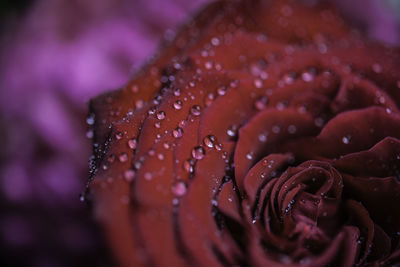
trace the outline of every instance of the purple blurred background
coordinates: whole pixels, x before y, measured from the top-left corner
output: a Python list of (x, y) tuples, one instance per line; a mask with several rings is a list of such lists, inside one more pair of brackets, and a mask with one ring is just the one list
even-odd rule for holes
[[(0, 52), (0, 223), (0, 266), (111, 266), (112, 262), (99, 230), (93, 221), (88, 207), (78, 200), (88, 175), (88, 160), (90, 153), (90, 140), (85, 137), (86, 129), (85, 121), (88, 100), (102, 92), (122, 86), (136, 69), (155, 52), (161, 39), (171, 34), (174, 28), (202, 5), (210, 0), (60, 0), (26, 0), (0, 4), (1, 39)], [(394, 44), (400, 42), (399, 14), (400, 0), (335, 0), (344, 12), (365, 26), (370, 37)]]

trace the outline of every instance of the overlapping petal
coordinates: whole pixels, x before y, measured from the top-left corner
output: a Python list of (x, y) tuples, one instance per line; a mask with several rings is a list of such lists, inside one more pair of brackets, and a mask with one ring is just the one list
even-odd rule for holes
[(361, 38), (329, 7), (323, 4), (308, 5), (298, 2), (281, 0), (271, 1), (217, 1), (208, 7), (178, 33), (174, 41), (165, 47), (157, 58), (122, 89), (94, 99), (91, 105), (95, 123), (93, 178), (89, 186), (98, 217), (122, 266), (263, 266), (341, 266), (389, 264), (399, 262), (399, 238), (400, 167), (400, 55), (399, 50), (372, 43)]

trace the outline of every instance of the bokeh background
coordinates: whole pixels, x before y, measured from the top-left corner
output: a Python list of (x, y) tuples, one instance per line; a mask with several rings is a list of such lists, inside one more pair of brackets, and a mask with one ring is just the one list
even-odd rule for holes
[[(209, 0), (26, 0), (5, 0), (0, 2), (0, 266), (38, 266), (42, 267), (75, 266), (112, 266), (113, 262), (100, 231), (94, 222), (89, 207), (78, 199), (83, 190), (88, 177), (88, 161), (91, 151), (90, 141), (86, 136), (87, 127), (85, 121), (89, 99), (105, 91), (123, 86), (130, 76), (155, 53), (162, 38), (172, 38), (175, 29)], [(380, 40), (391, 45), (400, 44), (400, 0), (330, 0), (339, 6), (340, 10), (362, 28), (370, 38)], [(319, 0), (305, 0), (314, 2)]]

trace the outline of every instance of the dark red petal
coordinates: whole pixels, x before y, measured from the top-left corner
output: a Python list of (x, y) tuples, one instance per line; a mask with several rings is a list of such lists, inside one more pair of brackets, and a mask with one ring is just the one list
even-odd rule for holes
[(372, 176), (376, 177), (399, 176), (400, 172), (400, 140), (392, 137), (387, 137), (368, 150), (357, 152), (344, 156), (337, 160), (333, 161), (334, 166), (342, 171), (355, 176), (362, 176), (367, 177)]
[(400, 118), (399, 114), (389, 113), (384, 109), (379, 107), (370, 107), (362, 110), (355, 110), (341, 113), (334, 118), (325, 126), (317, 137), (313, 138), (306, 138), (288, 142), (284, 147), (284, 151), (292, 152), (301, 159), (307, 158), (336, 158), (340, 156), (359, 151), (368, 149), (386, 137), (400, 138)]
[[(250, 168), (259, 160), (261, 156), (279, 150), (279, 145), (283, 142), (303, 136), (311, 135), (316, 133), (317, 129), (312, 118), (309, 114), (304, 114), (292, 109), (278, 110), (272, 109), (268, 109), (257, 114), (243, 127), (239, 130), (239, 139), (236, 146), (234, 159), (235, 167), (235, 175), (238, 186), (240, 190), (243, 190), (243, 179)], [(266, 140), (260, 139), (260, 135), (266, 135)], [(291, 126), (295, 131), (291, 131)]]

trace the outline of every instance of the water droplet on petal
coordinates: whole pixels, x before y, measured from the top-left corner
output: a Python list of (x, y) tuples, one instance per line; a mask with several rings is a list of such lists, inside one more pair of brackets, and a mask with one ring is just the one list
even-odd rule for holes
[(167, 142), (166, 141), (163, 145), (163, 146), (165, 149), (169, 149), (170, 148), (170, 144)]
[(128, 140), (128, 147), (131, 149), (136, 149), (137, 145), (137, 139), (135, 138)]
[(199, 116), (201, 113), (201, 107), (198, 105), (193, 105), (191, 108), (190, 113), (194, 116)]
[(175, 138), (179, 138), (183, 136), (183, 129), (180, 127), (178, 127), (172, 131), (172, 133)]
[(120, 162), (126, 162), (128, 160), (128, 156), (127, 153), (121, 153), (119, 157), (118, 158)]
[(280, 127), (277, 125), (276, 125), (272, 127), (272, 132), (276, 134), (278, 134), (280, 131)]
[(264, 110), (267, 106), (268, 98), (265, 96), (260, 97), (257, 101), (256, 99), (256, 102), (254, 104), (254, 105), (256, 109), (262, 111), (260, 110)]
[(115, 134), (115, 138), (118, 140), (119, 140), (123, 137), (123, 133), (121, 132), (119, 132)]
[(266, 142), (267, 140), (267, 135), (265, 134), (259, 134), (258, 138), (260, 142)]
[(177, 70), (181, 69), (181, 65), (179, 63), (175, 62), (174, 65), (173, 65), (176, 70)]
[(199, 146), (198, 146), (194, 148), (193, 148), (191, 153), (193, 158), (199, 160), (203, 159), (205, 155), (205, 151), (203, 147)]
[(220, 86), (217, 90), (218, 95), (223, 96), (221, 95), (225, 95), (227, 90), (226, 86)]
[(157, 119), (161, 120), (165, 119), (166, 114), (165, 113), (164, 111), (159, 111), (156, 116), (157, 116)]
[(211, 44), (215, 46), (218, 46), (220, 44), (220, 40), (216, 37), (215, 37), (211, 39)]
[(184, 170), (189, 173), (193, 173), (194, 171), (194, 163), (192, 159), (184, 161), (183, 166)]
[(228, 130), (227, 128), (227, 135), (231, 137), (235, 137), (237, 134), (237, 127), (236, 125), (232, 125)]
[(134, 179), (135, 175), (135, 171), (133, 170), (128, 170), (124, 172), (124, 177), (126, 181), (130, 182)]
[(185, 195), (187, 191), (187, 190), (186, 186), (184, 182), (178, 182), (173, 186), (172, 190), (174, 194), (175, 195), (179, 197)]
[(203, 141), (206, 146), (210, 148), (213, 148), (214, 146), (215, 140), (216, 142), (216, 137), (213, 135), (209, 135), (205, 137)]
[(263, 84), (263, 83), (261, 79), (255, 79), (254, 82), (253, 81), (255, 87), (258, 88), (262, 88)]
[(210, 70), (213, 66), (213, 65), (212, 61), (208, 61), (204, 63), (206, 64), (204, 65), (207, 70)]
[(94, 133), (93, 130), (89, 130), (86, 132), (86, 136), (88, 139), (92, 139), (94, 137)]
[(144, 101), (140, 99), (135, 102), (136, 109), (138, 109), (143, 108), (144, 104)]
[(286, 74), (283, 77), (283, 81), (287, 84), (292, 84), (294, 81), (296, 77), (296, 74), (294, 72), (290, 72)]
[(142, 164), (142, 163), (138, 161), (134, 163), (134, 167), (138, 170), (141, 168)]
[(219, 143), (215, 144), (214, 146), (217, 151), (221, 151), (222, 149), (222, 144), (221, 143), (217, 144)]
[(342, 139), (342, 142), (345, 144), (349, 144), (350, 140), (350, 137), (346, 136), (345, 135)]
[(302, 76), (303, 81), (308, 82), (309, 82), (313, 81), (314, 77), (310, 72), (304, 72), (303, 71)]
[(151, 173), (150, 172), (146, 172), (144, 175), (145, 180), (149, 180), (148, 181), (152, 179), (153, 178)]
[(252, 152), (250, 152), (246, 154), (246, 157), (248, 160), (252, 160), (253, 158), (253, 154), (255, 153)]
[(180, 96), (181, 92), (179, 88), (175, 88), (177, 89), (174, 89), (174, 95), (176, 96)]
[(176, 101), (175, 101), (173, 105), (174, 109), (178, 110), (182, 109), (182, 101), (178, 100)]
[(90, 114), (86, 119), (86, 123), (89, 125), (93, 125), (95, 121), (95, 116), (94, 114)]

